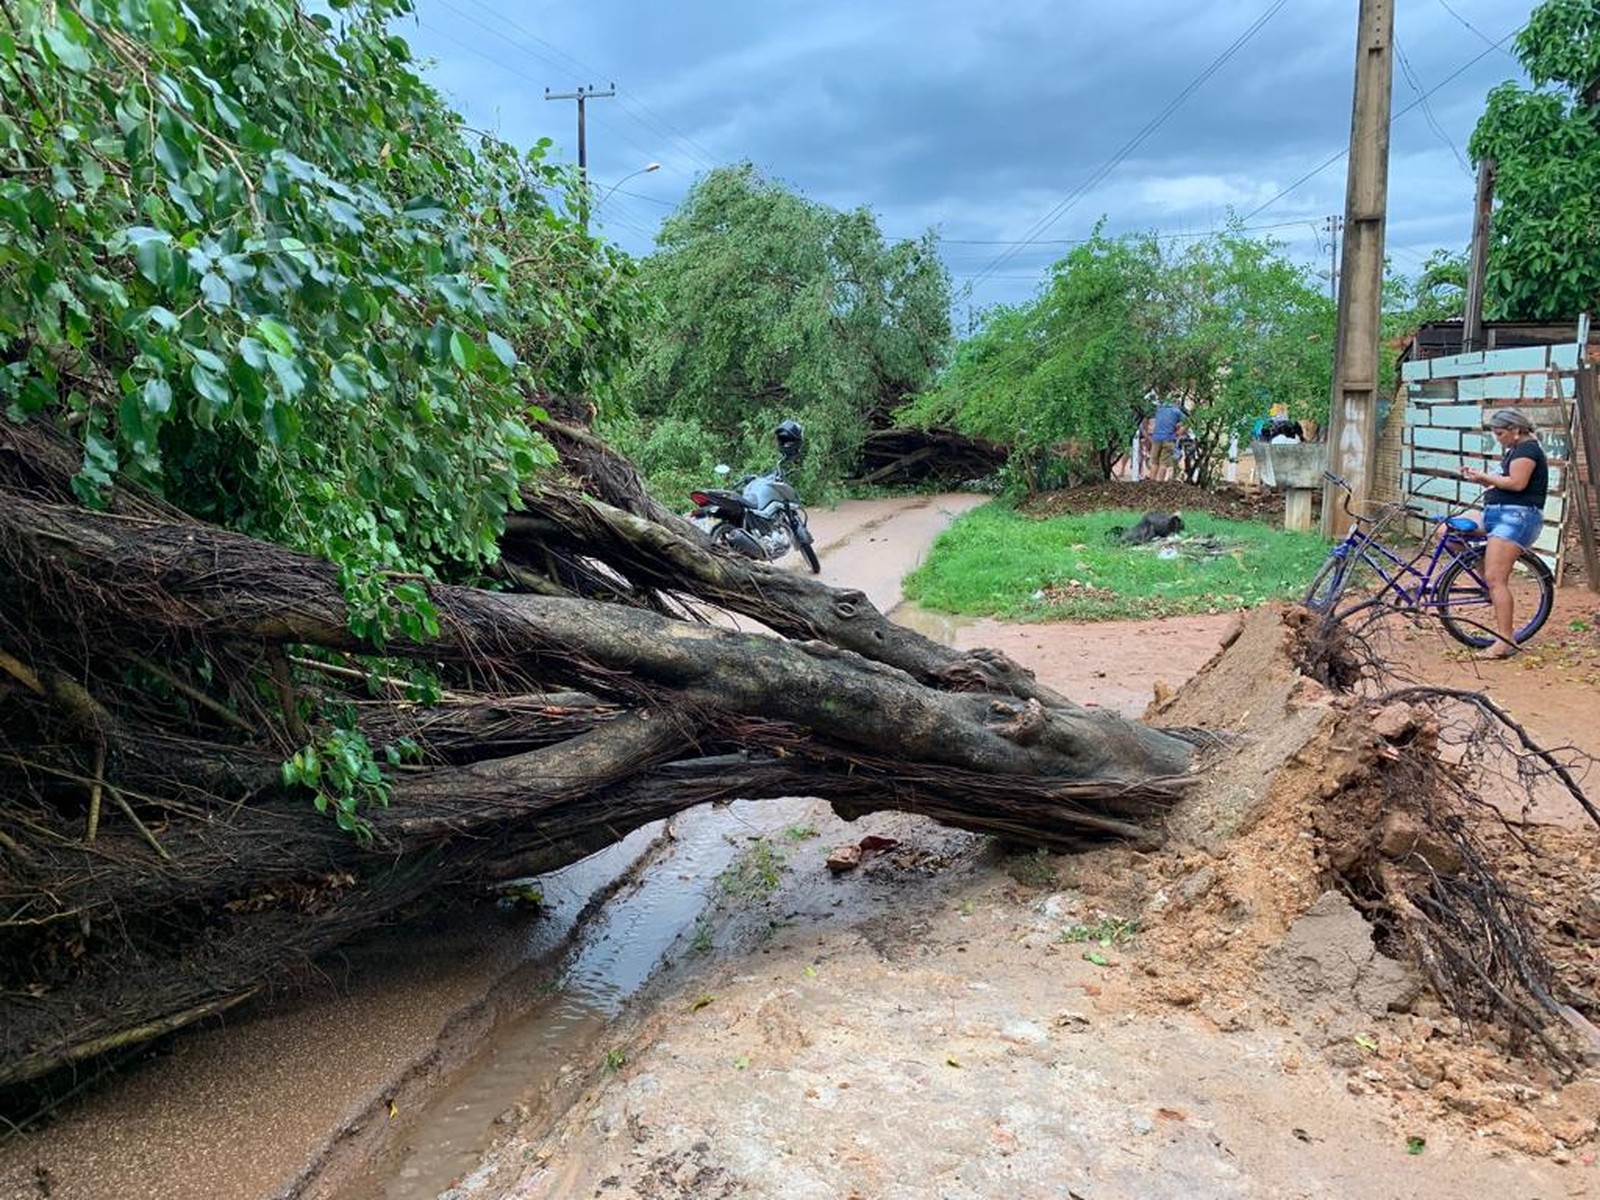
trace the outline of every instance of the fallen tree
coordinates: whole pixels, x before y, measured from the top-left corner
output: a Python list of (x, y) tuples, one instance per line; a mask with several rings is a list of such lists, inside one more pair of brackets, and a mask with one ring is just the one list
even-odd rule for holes
[[(596, 408), (614, 409), (652, 305), (629, 262), (575, 220), (588, 186), (543, 156), (473, 132), (419, 76), (390, 22), (409, 14), (406, 0), (355, 0), (331, 16), (287, 0), (236, 0), (161, 11), (96, 3), (0, 5), (8, 53), (0, 58), (0, 127), (51, 132), (0, 141), (0, 870), (0, 1087), (176, 1028), (303, 971), (316, 955), (380, 920), (569, 862), (652, 820), (705, 801), (811, 792), (854, 811), (892, 806), (1051, 845), (1152, 836), (1145, 823), (1181, 789), (1192, 755), (1187, 741), (1074, 706), (998, 655), (952, 653), (891, 624), (860, 595), (712, 554), (700, 532), (651, 503), (633, 469), (584, 428)], [(852, 338), (893, 335), (896, 312), (879, 304), (851, 319)], [(908, 360), (937, 350), (937, 323), (898, 351)]]
[[(0, 779), (0, 938), (8, 965), (0, 1083), (15, 1083), (76, 1059), (163, 1033), (293, 975), (309, 958), (423, 898), (433, 904), (574, 861), (646, 823), (704, 802), (811, 793), (853, 814), (887, 807), (924, 813), (954, 825), (1063, 848), (1108, 838), (1154, 839), (1146, 823), (1182, 790), (1193, 748), (1183, 739), (1071, 703), (998, 654), (955, 652), (892, 624), (856, 593), (713, 552), (695, 529), (654, 508), (625, 465), (579, 428), (556, 431), (572, 471), (568, 483), (529, 492), (507, 531), (498, 588), (427, 585), (432, 620), (378, 642), (353, 633), (337, 569), (327, 561), (194, 521), (128, 489), (97, 513), (71, 499), (71, 452), (38, 426), (0, 428), (0, 670)], [(343, 806), (329, 777), (346, 734), (408, 753), (382, 775), (370, 760), (355, 763), (354, 803)], [(711, 607), (758, 619), (768, 631), (747, 633), (702, 619)], [(321, 746), (322, 774), (287, 778), (282, 764)], [(417, 671), (438, 680), (432, 703), (413, 697)], [(345, 814), (345, 830), (318, 807)]]

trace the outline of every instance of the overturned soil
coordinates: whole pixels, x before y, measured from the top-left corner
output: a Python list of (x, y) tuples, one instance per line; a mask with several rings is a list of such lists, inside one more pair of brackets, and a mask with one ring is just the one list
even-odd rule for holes
[[(1075, 699), (1190, 730), (1207, 749), (1199, 783), (1173, 817), (1167, 847), (1048, 857), (888, 813), (847, 824), (814, 803), (786, 840), (751, 839), (745, 849), (780, 863), (767, 884), (721, 893), (694, 934), (664, 955), (665, 970), (586, 1055), (499, 1116), (493, 1148), (445, 1194), (456, 1200), (496, 1197), (1222, 1197), (1559, 1197), (1600, 1195), (1595, 1067), (1564, 1071), (1487, 1020), (1462, 1020), (1407, 962), (1400, 934), (1362, 919), (1371, 898), (1357, 883), (1388, 793), (1376, 786), (1419, 738), (1449, 741), (1424, 718), (1332, 696), (1299, 674), (1277, 612), (1250, 616), (1020, 628), (901, 614), (961, 644), (998, 647)], [(227, 1112), (169, 1082), (167, 1142), (115, 1151), (137, 1114), (102, 1103), (76, 1143), (122, 1160), (91, 1176), (49, 1134), (0, 1154), (0, 1197), (207, 1196), (238, 1162), (227, 1195), (389, 1196), (383, 1147), (405, 1144), (415, 1093), (471, 1066), (471, 1043), (430, 1058), (423, 1014), (380, 994), (364, 1010), (339, 1011), (330, 1046), (384, 1039), (393, 1077), (331, 1066), (370, 1101), (324, 1106), (316, 1071), (297, 1103), (295, 1078), (195, 1067), (229, 1095)], [(1386, 651), (1410, 679), (1483, 689), (1546, 743), (1600, 753), (1595, 723), (1600, 644), (1590, 645), (1590, 594), (1565, 595), (1539, 654), (1489, 666), (1466, 659), (1428, 630), (1395, 630)], [(1475, 823), (1506, 875), (1531, 901), (1566, 995), (1593, 1000), (1600, 953), (1600, 873), (1594, 828), (1554, 795), (1529, 812), (1539, 826)], [(931, 534), (972, 499), (883, 501), (812, 517), (825, 567), (889, 609), (922, 547), (898, 520)], [(384, 1130), (365, 1180), (348, 1154), (332, 1172), (305, 1169), (354, 1128)], [(294, 1169), (236, 1178), (314, 1110), (326, 1133), (286, 1148)], [(1141, 493), (1108, 506), (1201, 510), (1181, 485), (1107, 485)], [(860, 867), (835, 875), (829, 855), (865, 843)], [(403, 1093), (393, 1083), (408, 1054), (429, 1064)], [(315, 1008), (306, 1008), (294, 1037), (315, 1036)]]
[(1132, 482), (1114, 480), (1043, 493), (1029, 499), (1021, 506), (1023, 512), (1040, 517), (1113, 510), (1203, 513), (1230, 519), (1257, 521), (1281, 527), (1284, 507), (1282, 495), (1269, 489), (1233, 485), (1205, 488), (1179, 481), (1157, 482), (1148, 481)]

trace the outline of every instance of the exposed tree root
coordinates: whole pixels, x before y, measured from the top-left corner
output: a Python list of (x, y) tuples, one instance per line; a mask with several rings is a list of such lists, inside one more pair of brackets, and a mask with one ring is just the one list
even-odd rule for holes
[(1377, 925), (1422, 970), (1439, 996), (1463, 1019), (1503, 1029), (1510, 1049), (1529, 1049), (1569, 1072), (1600, 1044), (1591, 1018), (1598, 1016), (1592, 980), (1564, 977), (1552, 967), (1552, 956), (1568, 948), (1574, 935), (1566, 915), (1531, 901), (1522, 889), (1530, 877), (1566, 875), (1560, 863), (1540, 864), (1535, 828), (1519, 821), (1543, 794), (1566, 797), (1600, 829), (1600, 812), (1579, 783), (1580, 771), (1595, 764), (1577, 751), (1544, 748), (1506, 710), (1479, 691), (1418, 684), (1384, 686), (1389, 674), (1375, 622), (1356, 627), (1290, 615), (1303, 669), (1323, 682), (1338, 681), (1362, 690), (1354, 702), (1369, 714), (1383, 741), (1359, 802), (1339, 807), (1341, 828), (1323, 830), (1341, 877)]

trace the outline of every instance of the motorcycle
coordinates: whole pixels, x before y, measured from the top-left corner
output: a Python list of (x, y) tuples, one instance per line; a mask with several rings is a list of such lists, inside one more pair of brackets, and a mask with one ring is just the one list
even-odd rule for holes
[[(821, 569), (798, 493), (784, 478), (784, 465), (797, 460), (803, 449), (803, 431), (797, 421), (785, 420), (775, 429), (780, 458), (778, 465), (766, 474), (745, 477), (736, 485), (737, 489), (697, 489), (689, 494), (695, 506), (690, 518), (707, 531), (713, 544), (755, 560), (776, 561), (796, 548), (813, 574)], [(728, 467), (718, 466), (719, 473), (727, 473)]]

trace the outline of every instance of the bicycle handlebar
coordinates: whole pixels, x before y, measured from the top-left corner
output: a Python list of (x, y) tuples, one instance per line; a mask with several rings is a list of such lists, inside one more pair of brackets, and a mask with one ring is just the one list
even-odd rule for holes
[(1338, 475), (1325, 469), (1322, 473), (1326, 480), (1336, 485), (1344, 491), (1343, 507), (1346, 514), (1354, 521), (1358, 522), (1363, 519), (1351, 509), (1351, 503), (1353, 496), (1353, 489), (1347, 481)]
[[(1357, 523), (1368, 522), (1374, 518), (1355, 513), (1352, 509), (1353, 489), (1347, 480), (1330, 471), (1324, 470), (1322, 473), (1325, 480), (1341, 488), (1344, 492), (1343, 505), (1345, 512)], [(1419, 505), (1411, 504), (1402, 504), (1397, 506), (1400, 510), (1420, 519), (1442, 525), (1450, 519), (1450, 515), (1431, 512)]]

